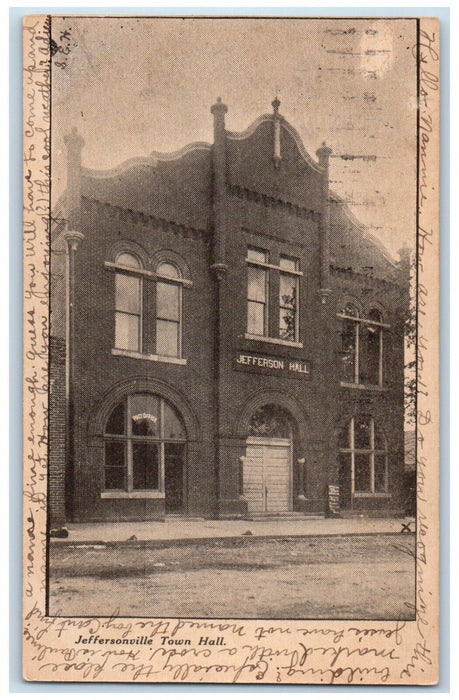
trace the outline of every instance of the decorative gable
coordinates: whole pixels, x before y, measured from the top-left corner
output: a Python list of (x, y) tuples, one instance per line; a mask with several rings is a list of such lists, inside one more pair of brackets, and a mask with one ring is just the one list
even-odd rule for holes
[(303, 206), (310, 210), (320, 211), (321, 194), (324, 169), (307, 152), (296, 130), (282, 117), (276, 113), (272, 115), (263, 115), (252, 124), (248, 129), (241, 133), (227, 132), (227, 177), (230, 185), (242, 187), (274, 198), (281, 199)]

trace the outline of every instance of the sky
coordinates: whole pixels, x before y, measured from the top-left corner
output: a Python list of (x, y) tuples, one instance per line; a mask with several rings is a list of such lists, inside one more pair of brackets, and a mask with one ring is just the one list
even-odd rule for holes
[(212, 116), (209, 109), (219, 95), (227, 105), (226, 126), (229, 131), (243, 131), (260, 115), (272, 111), (271, 103), (276, 95), (281, 102), (280, 113), (295, 127), (312, 157), (324, 139), (332, 149), (330, 176), (332, 189), (347, 201), (354, 215), (380, 239), (396, 259), (402, 244), (414, 248), (416, 195), (416, 68), (413, 50), (416, 28), (414, 20), (299, 19), (89, 18), (73, 17), (52, 18), (52, 35), (56, 50), (52, 67), (52, 195), (55, 203), (65, 188), (65, 157), (63, 137), (75, 125), (85, 140), (83, 166), (107, 170), (134, 156), (145, 156), (154, 151), (172, 152), (193, 141), (212, 142)]

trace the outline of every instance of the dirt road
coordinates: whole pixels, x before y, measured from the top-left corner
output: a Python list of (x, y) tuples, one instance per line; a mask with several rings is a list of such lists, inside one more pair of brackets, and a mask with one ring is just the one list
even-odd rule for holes
[(50, 614), (70, 616), (108, 616), (115, 611), (122, 616), (171, 617), (207, 617), (301, 619), (414, 619), (414, 535), (336, 537), (285, 537), (274, 539), (242, 538), (176, 546), (146, 547), (95, 546), (89, 547), (53, 546), (50, 553)]

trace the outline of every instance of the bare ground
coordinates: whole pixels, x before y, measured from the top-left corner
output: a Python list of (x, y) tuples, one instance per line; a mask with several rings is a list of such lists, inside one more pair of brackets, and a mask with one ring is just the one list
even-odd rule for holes
[(70, 616), (108, 616), (115, 612), (120, 616), (303, 619), (413, 619), (415, 584), (414, 535), (306, 537), (284, 537), (273, 539), (242, 538), (169, 546), (53, 546), (50, 553), (50, 614)]

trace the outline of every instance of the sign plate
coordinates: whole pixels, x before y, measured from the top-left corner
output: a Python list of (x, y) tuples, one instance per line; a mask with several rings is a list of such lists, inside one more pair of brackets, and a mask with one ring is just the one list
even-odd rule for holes
[(243, 371), (274, 375), (286, 375), (299, 378), (310, 379), (310, 363), (306, 361), (282, 357), (278, 357), (255, 353), (239, 353), (233, 360), (233, 368), (238, 371)]
[(328, 493), (328, 515), (331, 517), (339, 517), (340, 513), (340, 497), (339, 486), (329, 484), (327, 489)]

